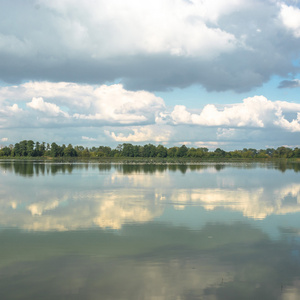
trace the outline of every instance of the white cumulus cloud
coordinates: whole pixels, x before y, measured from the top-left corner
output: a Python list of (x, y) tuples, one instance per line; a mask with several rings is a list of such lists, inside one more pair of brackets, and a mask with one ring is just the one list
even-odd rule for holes
[[(112, 146), (113, 142), (130, 142), (141, 143), (156, 142), (173, 145), (184, 142), (193, 147), (197, 142), (210, 148), (223, 146), (223, 142), (244, 144), (240, 147), (247, 147), (246, 143), (251, 140), (258, 144), (264, 141), (262, 147), (273, 139), (275, 147), (283, 144), (296, 145), (295, 141), (299, 140), (296, 135), (300, 132), (300, 104), (283, 101), (272, 101), (263, 96), (256, 96), (247, 98), (240, 102), (234, 104), (222, 105), (207, 104), (202, 109), (190, 108), (183, 105), (166, 106), (164, 100), (153, 93), (142, 90), (134, 91), (126, 90), (122, 84), (102, 85), (93, 85), (61, 82), (55, 83), (54, 82), (30, 82), (13, 86), (0, 87), (0, 127), (3, 131), (1, 136), (9, 136), (12, 143), (22, 140), (23, 136), (18, 128), (27, 133), (28, 138), (47, 141), (55, 140), (60, 137), (56, 142), (78, 144), (83, 143), (87, 146), (100, 144)], [(44, 129), (52, 128), (46, 134)], [(280, 128), (281, 134), (274, 132)]]
[(291, 6), (285, 5), (287, 4), (282, 4), (280, 13), (280, 17), (283, 23), (286, 27), (287, 28), (292, 31), (295, 37), (299, 38), (300, 36), (300, 9), (297, 7)]
[(277, 101), (273, 102), (262, 96), (255, 96), (244, 99), (242, 103), (235, 104), (226, 106), (219, 110), (215, 105), (209, 104), (204, 107), (200, 114), (190, 113), (184, 105), (176, 105), (171, 114), (171, 118), (175, 124), (191, 124), (205, 126), (215, 126), (238, 127), (256, 127), (261, 128), (266, 127), (279, 126), (292, 131), (300, 131), (299, 114), (297, 118), (289, 122), (284, 116), (283, 112), (289, 112), (300, 113), (300, 104), (284, 102), (285, 101)]
[[(163, 100), (152, 93), (145, 91), (128, 91), (120, 84), (96, 86), (62, 82), (57, 83), (45, 82), (30, 82), (16, 86), (4, 87), (0, 88), (0, 100), (5, 101), (21, 101), (32, 99), (29, 103), (25, 104), (30, 108), (54, 116), (60, 116), (73, 119), (74, 125), (77, 119), (87, 123), (93, 121), (104, 124), (126, 124), (154, 122), (157, 112), (165, 109), (165, 105)], [(5, 111), (15, 111), (19, 109), (16, 103), (11, 106), (7, 106)], [(63, 106), (68, 109), (68, 114), (59, 107)]]
[(35, 110), (37, 110), (48, 114), (53, 116), (57, 116), (61, 114), (65, 116), (66, 117), (68, 117), (68, 114), (64, 112), (55, 104), (47, 102), (44, 101), (42, 97), (34, 98), (36, 97), (34, 97), (31, 102), (25, 104), (29, 107)]
[(115, 132), (111, 132), (107, 131), (106, 133), (110, 136), (116, 141), (121, 142), (145, 142), (149, 141), (158, 142), (165, 142), (169, 140), (171, 134), (171, 130), (166, 128), (162, 128), (158, 126), (146, 126), (144, 127), (132, 128), (133, 133), (131, 133), (127, 135), (123, 133), (116, 134)]

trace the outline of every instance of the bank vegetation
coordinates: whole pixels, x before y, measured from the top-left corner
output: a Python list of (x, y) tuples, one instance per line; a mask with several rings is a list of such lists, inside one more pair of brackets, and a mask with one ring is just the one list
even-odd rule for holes
[(218, 159), (227, 160), (238, 160), (269, 159), (291, 159), (300, 160), (300, 148), (291, 148), (282, 146), (275, 149), (273, 148), (261, 149), (245, 148), (241, 150), (227, 151), (218, 148), (213, 151), (209, 151), (208, 148), (203, 147), (197, 148), (185, 146), (187, 145), (176, 146), (168, 148), (162, 145), (155, 145), (151, 144), (141, 145), (135, 145), (128, 143), (119, 144), (114, 150), (108, 146), (91, 147), (91, 148), (80, 146), (64, 145), (59, 145), (54, 142), (50, 144), (43, 142), (35, 142), (31, 140), (24, 140), (13, 145), (5, 146), (0, 149), (0, 158), (23, 158), (62, 159), (78, 158), (85, 159), (117, 159), (122, 160), (127, 159), (136, 160), (149, 159), (153, 160), (157, 159), (164, 160), (181, 160), (185, 161), (192, 160), (214, 160)]

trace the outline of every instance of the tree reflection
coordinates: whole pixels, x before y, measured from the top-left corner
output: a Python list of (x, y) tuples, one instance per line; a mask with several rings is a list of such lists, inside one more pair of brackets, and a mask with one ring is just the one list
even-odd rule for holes
[(289, 170), (293, 170), (296, 172), (300, 172), (300, 163), (292, 162), (280, 161), (272, 164), (268, 163), (265, 164), (261, 163), (229, 163), (225, 164), (215, 163), (191, 164), (115, 164), (109, 163), (105, 164), (99, 163), (100, 164), (90, 163), (49, 163), (29, 161), (0, 161), (0, 169), (8, 172), (12, 172), (18, 175), (28, 177), (43, 175), (48, 174), (55, 175), (58, 173), (67, 173), (71, 174), (75, 169), (83, 169), (88, 170), (96, 166), (100, 172), (108, 172), (113, 168), (123, 174), (131, 174), (138, 173), (153, 174), (157, 172), (162, 173), (167, 171), (174, 172), (180, 171), (183, 175), (188, 171), (195, 172), (208, 169), (213, 168), (217, 171), (221, 171), (228, 167), (234, 168), (249, 169), (258, 168), (256, 167), (276, 169), (282, 172)]

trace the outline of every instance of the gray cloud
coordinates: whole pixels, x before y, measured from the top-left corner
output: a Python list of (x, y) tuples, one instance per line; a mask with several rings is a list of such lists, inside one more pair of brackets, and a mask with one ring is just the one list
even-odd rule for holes
[(300, 81), (299, 79), (295, 79), (293, 80), (287, 80), (281, 81), (278, 87), (281, 88), (293, 88), (300, 87)]
[[(114, 0), (111, 12), (101, 0), (98, 4), (89, 3), (89, 7), (79, 2), (77, 10), (66, 2), (25, 1), (27, 2), (8, 2), (0, 14), (3, 21), (0, 26), (0, 79), (9, 83), (16, 83), (28, 80), (71, 81), (73, 82), (104, 83), (120, 80), (128, 89), (165, 90), (175, 87), (183, 88), (195, 84), (200, 84), (210, 91), (222, 91), (231, 90), (242, 92), (261, 85), (273, 75), (286, 76), (299, 70), (290, 61), (296, 57), (300, 47), (300, 40), (287, 30), (279, 18), (280, 6), (268, 1), (230, 3), (224, 12), (207, 7), (211, 11), (211, 15), (202, 15), (197, 5), (182, 1), (177, 8), (182, 9), (183, 18), (176, 23), (172, 17), (172, 11), (161, 11), (166, 15), (164, 20), (158, 12), (157, 24), (154, 23), (156, 11), (149, 11), (150, 17), (144, 15), (145, 19), (138, 17), (137, 12), (145, 13), (146, 3), (140, 6), (134, 2), (128, 3), (118, 10)], [(172, 1), (167, 1), (164, 9), (171, 8)], [(154, 32), (149, 24), (156, 26), (162, 29)], [(99, 8), (103, 8), (104, 14), (98, 13)], [(187, 32), (180, 32), (182, 27)]]

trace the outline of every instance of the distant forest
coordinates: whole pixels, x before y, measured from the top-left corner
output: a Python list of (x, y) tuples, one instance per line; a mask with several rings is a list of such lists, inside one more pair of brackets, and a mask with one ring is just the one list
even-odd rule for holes
[(218, 148), (213, 151), (209, 151), (206, 147), (196, 148), (192, 147), (190, 148), (185, 145), (177, 147), (176, 146), (168, 148), (162, 145), (155, 145), (151, 144), (141, 145), (134, 145), (127, 143), (119, 144), (114, 150), (110, 147), (106, 146), (93, 147), (89, 148), (81, 146), (63, 145), (61, 146), (53, 142), (51, 145), (49, 143), (41, 142), (35, 142), (31, 140), (23, 140), (18, 143), (4, 147), (0, 151), (0, 157), (10, 157), (14, 158), (23, 157), (55, 157), (59, 158), (66, 157), (93, 158), (106, 158), (129, 157), (133, 157), (152, 158), (156, 157), (167, 158), (201, 158), (205, 159), (216, 158), (239, 158), (246, 159), (261, 158), (265, 159), (272, 158), (300, 158), (300, 149), (296, 148), (292, 149), (287, 147), (270, 148), (258, 150), (253, 148), (248, 149), (229, 151), (228, 152)]

